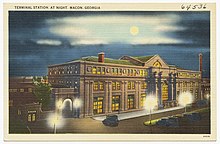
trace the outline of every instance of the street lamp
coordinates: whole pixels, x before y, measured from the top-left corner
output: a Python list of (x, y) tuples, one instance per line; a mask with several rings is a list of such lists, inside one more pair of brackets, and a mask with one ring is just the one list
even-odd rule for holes
[(56, 104), (56, 106), (55, 113), (50, 115), (48, 119), (48, 123), (50, 127), (53, 127), (54, 133), (55, 134), (56, 134), (57, 128), (57, 127), (61, 127), (63, 124), (61, 111), (63, 107), (63, 103), (62, 100), (58, 100)]
[(51, 114), (48, 119), (48, 125), (53, 128), (53, 131), (55, 135), (57, 131), (57, 128), (59, 128), (63, 126), (62, 116), (57, 113), (53, 113), (55, 114)]
[(155, 95), (150, 95), (146, 97), (145, 109), (149, 111), (150, 113), (150, 125), (151, 123), (151, 118), (152, 120), (151, 112), (157, 105), (157, 99)]
[(78, 98), (76, 98), (73, 102), (73, 106), (75, 109), (76, 116), (79, 117), (78, 111), (78, 107), (79, 109), (81, 105), (81, 100)]
[(187, 105), (192, 103), (193, 101), (193, 97), (191, 93), (189, 92), (184, 92), (179, 95), (179, 100), (178, 98), (179, 105), (183, 106), (184, 108), (185, 106), (185, 112), (186, 114), (186, 109)]

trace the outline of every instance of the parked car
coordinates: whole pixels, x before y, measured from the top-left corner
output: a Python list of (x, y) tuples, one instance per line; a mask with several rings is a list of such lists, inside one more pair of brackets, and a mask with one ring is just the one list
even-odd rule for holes
[(106, 126), (110, 126), (115, 127), (113, 126), (118, 126), (119, 122), (118, 116), (116, 115), (107, 115), (105, 120), (102, 121), (102, 123)]
[(169, 117), (168, 120), (169, 125), (167, 126), (172, 127), (179, 127), (179, 118), (177, 117)]
[(169, 125), (168, 120), (168, 118), (162, 118), (155, 123), (159, 126), (168, 126)]
[(201, 120), (201, 116), (200, 113), (194, 112), (195, 113), (185, 114), (182, 116), (186, 119), (187, 119), (188, 122), (193, 122)]

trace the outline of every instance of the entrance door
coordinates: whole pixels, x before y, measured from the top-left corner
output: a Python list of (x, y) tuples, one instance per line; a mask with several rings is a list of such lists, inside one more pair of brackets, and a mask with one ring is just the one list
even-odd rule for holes
[(103, 113), (103, 97), (95, 97), (93, 101), (93, 113), (95, 114), (99, 114)]
[(120, 100), (120, 96), (112, 96), (112, 111), (119, 111)]
[(128, 95), (128, 102), (127, 100), (128, 109), (134, 109), (134, 95)]

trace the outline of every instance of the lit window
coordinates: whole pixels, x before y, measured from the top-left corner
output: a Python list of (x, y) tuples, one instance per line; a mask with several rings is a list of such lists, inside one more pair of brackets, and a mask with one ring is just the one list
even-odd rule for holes
[(112, 82), (112, 90), (116, 90), (116, 82)]
[(140, 76), (144, 76), (144, 70), (140, 70)]
[(94, 82), (93, 89), (95, 91), (99, 90), (98, 89), (98, 82)]
[(24, 92), (24, 89), (20, 89), (20, 92)]
[(127, 103), (128, 109), (133, 109), (134, 107), (134, 95), (128, 95)]
[(146, 89), (147, 87), (147, 83), (146, 82), (142, 82), (141, 87), (142, 89)]
[(121, 89), (120, 82), (116, 82), (117, 91), (118, 90), (120, 90)]
[(146, 101), (146, 94), (144, 93), (142, 94), (141, 95), (141, 102), (140, 103), (142, 109), (145, 105)]
[(32, 88), (28, 88), (28, 92), (32, 92), (33, 91)]
[(135, 83), (133, 82), (131, 82), (131, 88), (134, 89), (135, 89)]
[(101, 74), (101, 67), (98, 67), (97, 70), (97, 74)]
[(104, 90), (104, 86), (103, 82), (99, 82), (99, 88), (100, 90)]
[(131, 82), (129, 80), (128, 84), (128, 88), (130, 91), (131, 87)]
[(118, 96), (112, 96), (112, 111), (118, 111), (119, 109), (120, 101), (120, 97)]
[(28, 122), (31, 122), (32, 117), (31, 114), (28, 114)]
[(93, 112), (94, 114), (98, 114), (103, 113), (103, 97), (95, 97), (93, 100)]
[(102, 67), (102, 73), (104, 76), (105, 72), (105, 67)]
[(93, 67), (92, 70), (92, 74), (96, 74), (96, 67)]

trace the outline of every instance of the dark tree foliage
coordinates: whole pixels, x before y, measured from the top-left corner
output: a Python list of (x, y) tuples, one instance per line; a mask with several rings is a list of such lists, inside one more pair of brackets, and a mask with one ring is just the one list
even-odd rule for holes
[(49, 83), (45, 83), (41, 81), (37, 78), (34, 78), (34, 80), (35, 90), (33, 91), (35, 96), (37, 97), (38, 102), (42, 103), (42, 108), (43, 110), (47, 110), (50, 104), (51, 97), (50, 99), (51, 91), (51, 85)]

